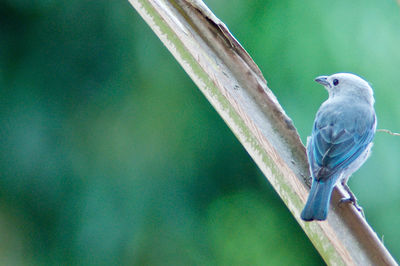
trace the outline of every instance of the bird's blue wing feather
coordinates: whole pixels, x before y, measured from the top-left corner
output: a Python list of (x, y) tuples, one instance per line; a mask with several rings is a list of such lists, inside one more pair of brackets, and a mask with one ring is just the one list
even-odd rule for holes
[(310, 160), (313, 177), (319, 180), (324, 180), (340, 172), (352, 163), (356, 158), (362, 154), (372, 140), (375, 132), (375, 125), (376, 121), (375, 114), (372, 108), (367, 108), (361, 105), (355, 104), (342, 110), (336, 105), (331, 105), (327, 104), (322, 106), (317, 115), (311, 137), (308, 149), (308, 156)]

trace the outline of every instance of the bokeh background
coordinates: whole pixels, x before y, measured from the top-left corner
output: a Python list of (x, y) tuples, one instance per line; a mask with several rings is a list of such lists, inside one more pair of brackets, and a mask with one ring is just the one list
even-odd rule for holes
[[(73, 0), (67, 1), (45, 0), (0, 0), (0, 265), (46, 265), (63, 264), (86, 265), (321, 265), (322, 260), (287, 209), (240, 144), (193, 83), (141, 18), (126, 0)], [(296, 126), (304, 143), (311, 129), (315, 112), (328, 95), (313, 79), (317, 75), (339, 72), (355, 72), (370, 81), (375, 90), (378, 127), (400, 132), (400, 9), (394, 0), (378, 1), (368, 0), (341, 1), (315, 0), (298, 1), (258, 0), (207, 0), (207, 4), (226, 24), (251, 55), (264, 73), (269, 85)], [(351, 188), (356, 193), (370, 223), (395, 257), (400, 259), (400, 138), (377, 132), (372, 156), (350, 181)]]

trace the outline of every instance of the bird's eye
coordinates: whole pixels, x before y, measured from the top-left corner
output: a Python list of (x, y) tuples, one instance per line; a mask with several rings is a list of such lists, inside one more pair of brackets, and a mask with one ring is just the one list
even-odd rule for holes
[(334, 87), (335, 86), (339, 84), (339, 83), (338, 79), (334, 79), (333, 82)]

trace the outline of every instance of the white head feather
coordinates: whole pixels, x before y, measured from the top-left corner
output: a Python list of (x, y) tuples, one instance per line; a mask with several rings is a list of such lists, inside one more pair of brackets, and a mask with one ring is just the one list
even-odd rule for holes
[(360, 100), (365, 101), (371, 105), (375, 104), (374, 103), (373, 91), (369, 83), (364, 80), (358, 76), (350, 73), (339, 73), (329, 76), (320, 76), (314, 80), (323, 85), (327, 90), (329, 94), (329, 98), (331, 99), (339, 97), (352, 97), (356, 100)]

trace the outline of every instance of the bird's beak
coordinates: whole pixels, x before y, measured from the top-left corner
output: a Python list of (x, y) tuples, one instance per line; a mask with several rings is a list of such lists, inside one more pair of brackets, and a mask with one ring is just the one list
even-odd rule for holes
[(315, 81), (321, 84), (321, 85), (330, 87), (330, 84), (327, 79), (329, 77), (327, 76), (320, 76), (316, 78), (315, 77)]

